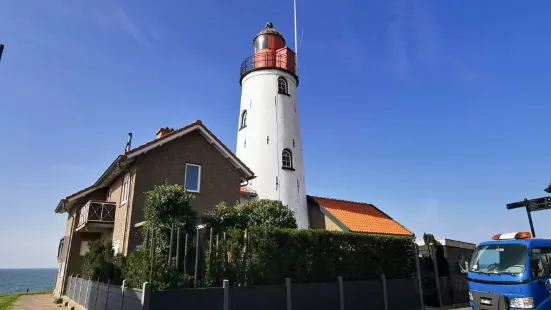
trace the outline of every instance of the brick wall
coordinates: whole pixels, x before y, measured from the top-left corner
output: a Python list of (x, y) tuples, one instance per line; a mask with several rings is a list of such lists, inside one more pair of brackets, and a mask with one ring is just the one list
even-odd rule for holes
[(184, 184), (186, 163), (201, 165), (200, 191), (193, 202), (193, 207), (200, 215), (213, 208), (222, 201), (233, 204), (239, 201), (240, 174), (230, 161), (226, 158), (198, 132), (195, 131), (174, 140), (139, 157), (131, 169), (134, 175), (130, 193), (132, 199), (129, 206), (131, 214), (128, 233), (128, 245), (127, 249), (131, 250), (141, 242), (141, 235), (135, 224), (144, 220), (143, 214), (144, 193), (157, 184)]

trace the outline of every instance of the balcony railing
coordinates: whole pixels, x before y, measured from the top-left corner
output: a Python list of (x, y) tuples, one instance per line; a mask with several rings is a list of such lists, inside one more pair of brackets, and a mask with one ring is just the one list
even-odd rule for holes
[(113, 226), (115, 217), (116, 204), (111, 202), (97, 201), (92, 200), (87, 202), (81, 210), (78, 224), (77, 231), (87, 226), (95, 226), (98, 228), (108, 228)]
[(298, 73), (295, 66), (294, 55), (284, 54), (265, 53), (261, 54), (256, 54), (252, 56), (247, 57), (242, 63), (240, 69), (240, 82), (246, 74), (252, 71), (263, 68), (270, 69), (279, 69), (284, 70), (292, 74), (298, 78)]

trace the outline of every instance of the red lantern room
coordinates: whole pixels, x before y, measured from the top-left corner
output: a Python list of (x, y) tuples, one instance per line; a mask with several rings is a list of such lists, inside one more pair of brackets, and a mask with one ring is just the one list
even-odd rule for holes
[(296, 71), (295, 56), (295, 52), (286, 46), (286, 43), (284, 38), (279, 31), (273, 28), (273, 24), (269, 21), (263, 30), (253, 39), (254, 55), (247, 57), (241, 65), (240, 76), (240, 83), (247, 74), (254, 71), (265, 69), (275, 69), (288, 72), (295, 76), (298, 85), (298, 74)]

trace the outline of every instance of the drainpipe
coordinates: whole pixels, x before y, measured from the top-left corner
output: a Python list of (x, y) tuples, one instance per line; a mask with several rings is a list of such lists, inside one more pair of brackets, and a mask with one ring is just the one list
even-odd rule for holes
[(67, 246), (67, 251), (64, 259), (63, 274), (61, 289), (59, 293), (59, 298), (61, 298), (61, 295), (65, 288), (66, 282), (66, 272), (68, 265), (68, 260), (70, 252), (73, 237), (75, 225), (76, 218), (75, 216), (76, 214), (71, 215), (70, 210), (65, 207), (66, 200), (63, 204), (63, 209), (72, 217), (73, 221), (72, 220), (71, 230)]
[[(127, 239), (128, 221), (129, 214), (131, 213), (130, 210), (131, 206), (133, 206), (134, 190), (134, 183), (133, 178), (134, 174), (130, 171), (130, 178), (128, 192), (128, 197), (126, 206), (126, 210), (123, 236), (122, 249), (122, 254), (126, 256), (125, 250), (129, 249), (126, 243)], [(132, 192), (132, 202), (130, 198), (130, 196), (130, 192)]]

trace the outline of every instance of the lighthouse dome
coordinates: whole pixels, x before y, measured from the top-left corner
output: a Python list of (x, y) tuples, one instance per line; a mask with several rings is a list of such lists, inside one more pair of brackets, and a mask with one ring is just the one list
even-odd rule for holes
[[(279, 38), (273, 42), (279, 42), (276, 44), (278, 49), (285, 46), (285, 40), (282, 34), (277, 30), (273, 28), (273, 22), (267, 22), (265, 28), (256, 35), (253, 40), (253, 44), (257, 51), (268, 47), (269, 37), (273, 37), (275, 36)], [(273, 48), (276, 46), (272, 47)]]

